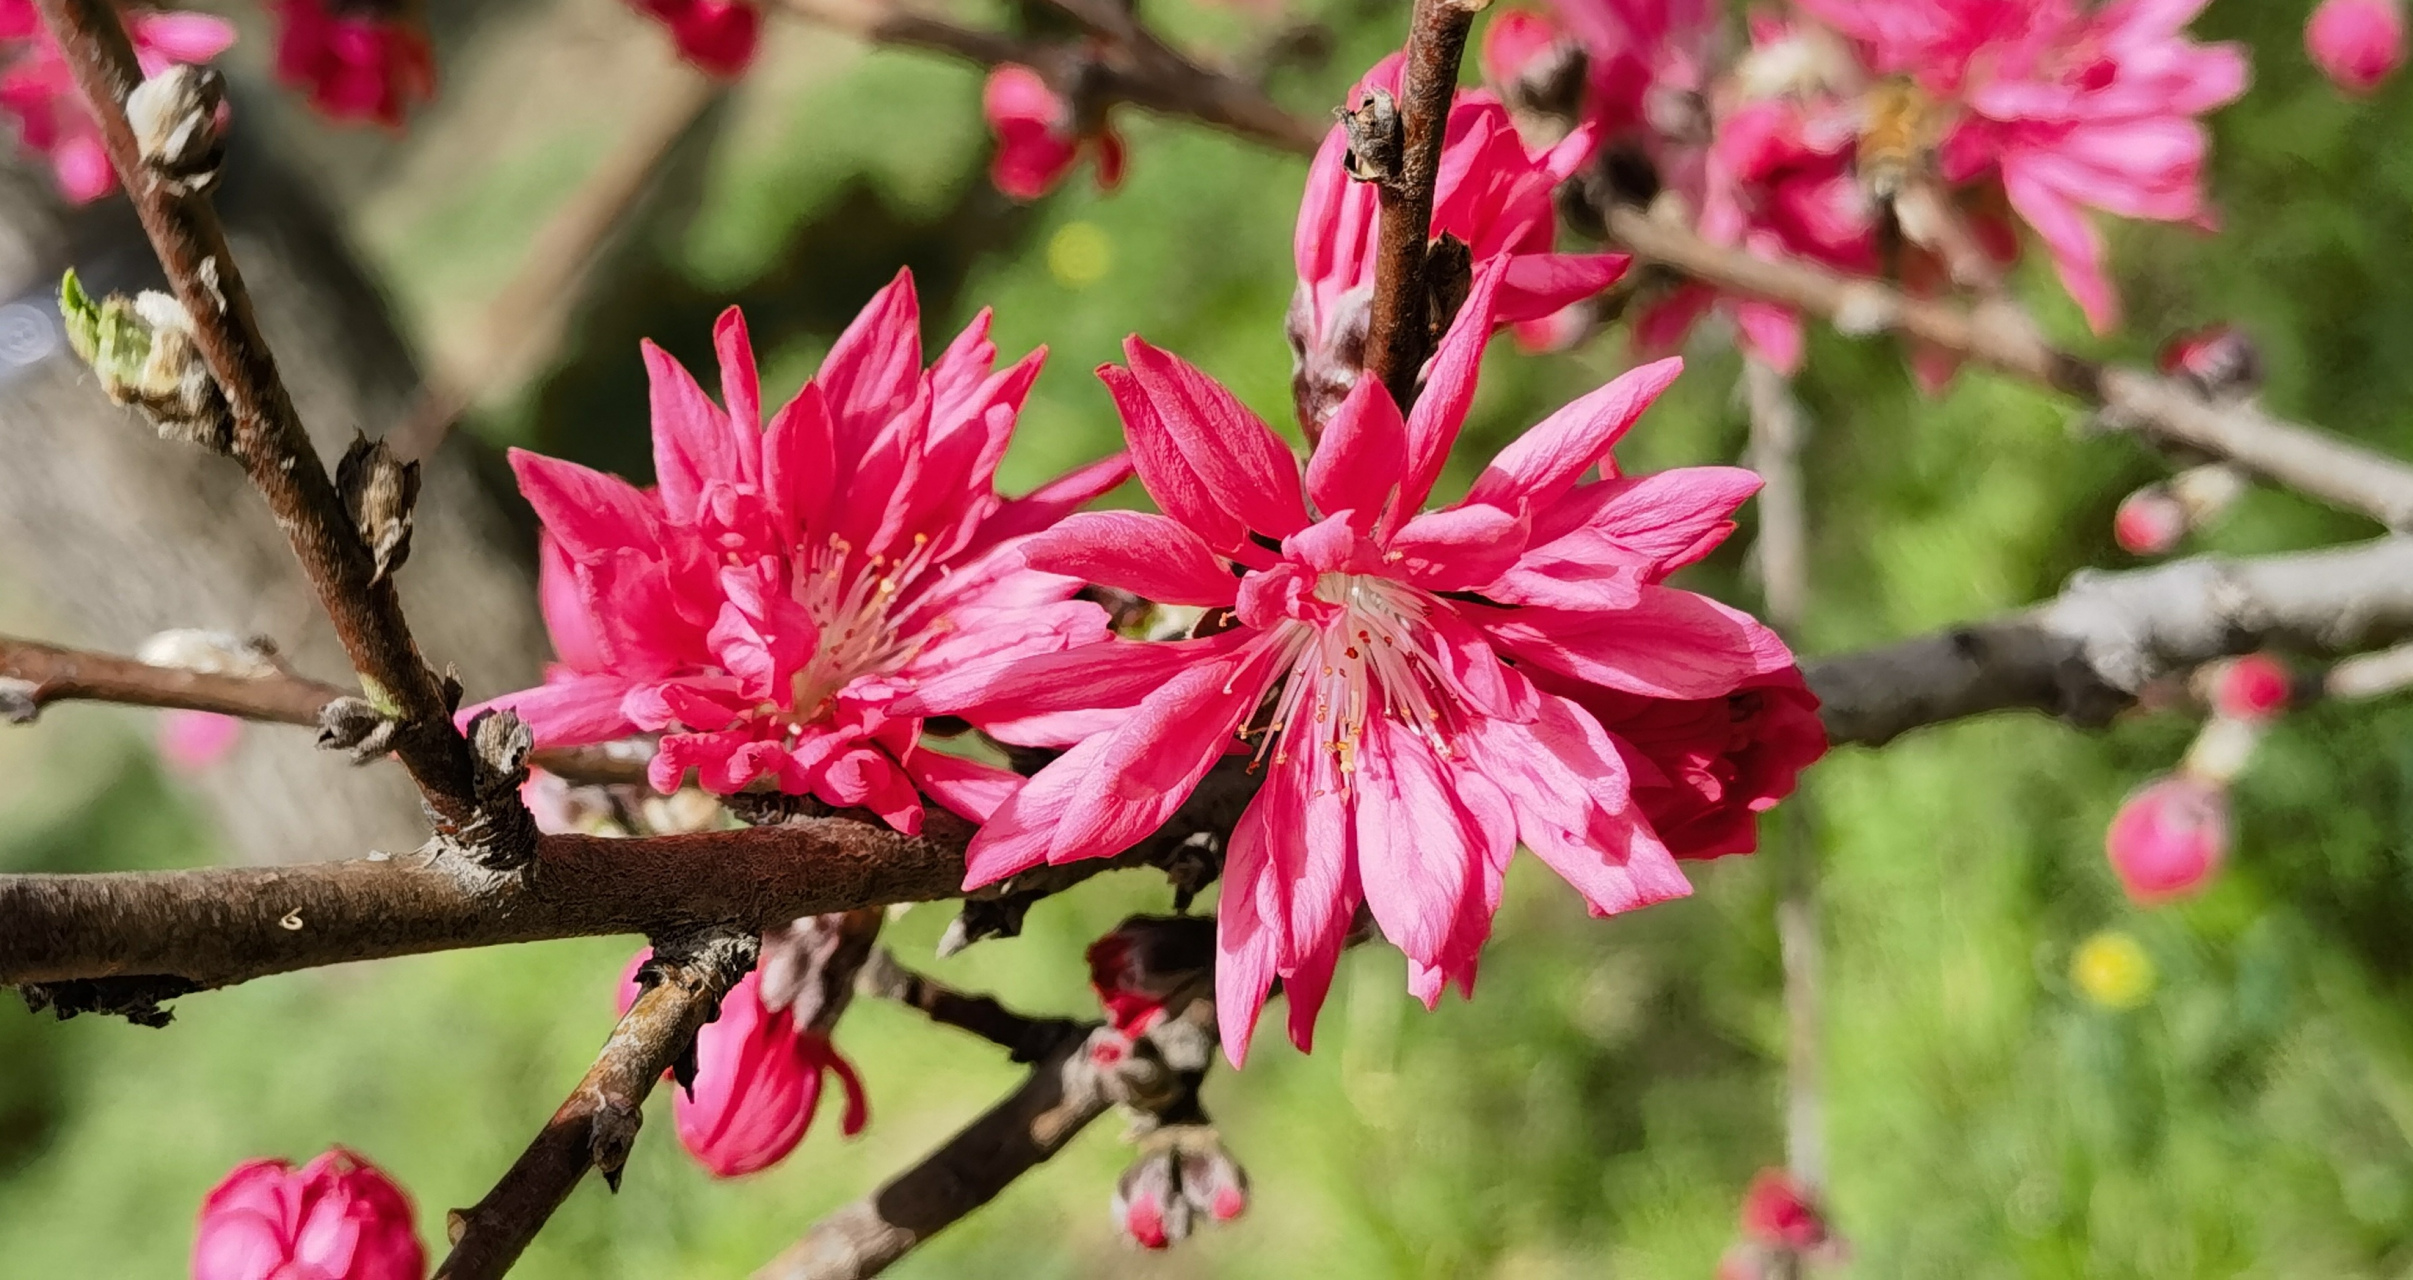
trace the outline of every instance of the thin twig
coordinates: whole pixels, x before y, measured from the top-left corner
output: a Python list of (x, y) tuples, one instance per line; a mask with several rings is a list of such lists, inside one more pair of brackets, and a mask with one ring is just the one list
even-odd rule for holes
[[(249, 720), (317, 728), (325, 704), (348, 693), (336, 686), (289, 673), (244, 676), (206, 673), (146, 663), (138, 659), (0, 636), (0, 720), (26, 720), (56, 702), (87, 701), (214, 712)], [(532, 753), (531, 764), (580, 784), (643, 783), (652, 748), (644, 739), (590, 747), (546, 748)]]
[[(1055, 73), (1054, 80), (1079, 80), (1084, 89), (1097, 95), (1097, 105), (1122, 102), (1163, 115), (1192, 119), (1243, 138), (1302, 155), (1312, 155), (1323, 140), (1323, 125), (1287, 112), (1246, 79), (1202, 65), (1131, 22), (1127, 26), (1141, 36), (1134, 45), (1108, 41), (1104, 50), (1031, 40), (967, 26), (907, 4), (875, 0), (779, 0), (790, 13), (869, 42), (925, 49), (985, 66), (1013, 63)], [(1065, 0), (1059, 5), (1093, 23), (1108, 23), (1103, 7)]]
[(1482, 4), (1453, 0), (1416, 0), (1404, 60), (1401, 98), (1398, 107), (1401, 146), (1396, 180), (1379, 181), (1380, 221), (1376, 275), (1366, 346), (1365, 374), (1381, 381), (1402, 408), (1412, 402), (1420, 373), (1431, 348), (1430, 289), (1426, 274), (1427, 248), (1444, 143), (1469, 29)]
[(424, 383), (409, 416), (386, 437), (389, 447), (405, 461), (430, 457), (458, 418), (489, 395), (520, 383), (557, 348), (584, 280), (602, 248), (623, 225), (677, 145), (725, 90), (721, 82), (680, 66), (667, 87), (650, 98), (611, 149), (530, 240), (519, 266), (474, 322), (473, 340), (438, 354), (452, 354), (458, 366)]
[(876, 949), (857, 978), (857, 989), (864, 994), (890, 1000), (918, 1010), (934, 1022), (966, 1031), (1009, 1051), (1017, 1061), (1033, 1061), (1042, 1056), (1072, 1024), (1062, 1019), (1035, 1018), (1012, 1011), (991, 997), (959, 991), (902, 965), (886, 947)]
[(698, 1029), (715, 1018), (721, 997), (754, 966), (757, 945), (753, 935), (723, 930), (686, 938), (661, 940), (644, 976), (648, 984), (618, 1023), (586, 1075), (497, 1185), (477, 1205), (450, 1215), (452, 1251), (436, 1272), (436, 1280), (492, 1280), (503, 1275), (590, 1168), (601, 1170), (614, 1188), (642, 1121), (642, 1104), (664, 1073), (689, 1056)]
[(417, 783), (441, 832), (467, 846), (509, 848), (534, 832), (525, 810), (508, 793), (499, 805), (481, 804), (470, 747), (451, 722), (452, 696), (416, 649), (391, 578), (383, 574), (310, 442), (276, 367), (214, 210), (205, 196), (150, 171), (127, 119), (123, 101), (143, 77), (112, 0), (40, 0), (40, 15), (66, 56), (114, 165), (178, 299), (194, 323), (194, 343), (227, 399), (235, 422), (235, 453), (286, 534), (374, 704), (399, 722), (393, 747)]
[(2134, 428), (2154, 440), (2225, 458), (2280, 485), (2335, 506), (2369, 515), (2394, 530), (2413, 525), (2413, 465), (2320, 430), (2274, 417), (2251, 404), (2209, 402), (2178, 383), (2143, 370), (2094, 362), (2051, 346), (2010, 301), (1982, 302), (1973, 308), (1910, 297), (1877, 280), (1844, 276), (1807, 262), (1771, 260), (1707, 242), (1689, 229), (1625, 204), (1603, 211), (1610, 234), (1632, 252), (1722, 289), (1772, 301), (1827, 319), (1848, 333), (1899, 332), (1962, 357), (2059, 390), (2104, 409), (2104, 421)]

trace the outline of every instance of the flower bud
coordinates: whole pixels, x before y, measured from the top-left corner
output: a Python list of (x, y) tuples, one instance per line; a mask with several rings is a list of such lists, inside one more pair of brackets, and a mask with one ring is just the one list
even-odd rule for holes
[(2160, 556), (2174, 549), (2187, 532), (2189, 524), (2185, 508), (2165, 485), (2157, 483), (2136, 490), (2123, 499), (2115, 514), (2113, 530), (2115, 540), (2122, 549), (2136, 556)]
[(1128, 1038), (1144, 1035), (1194, 997), (1205, 994), (1212, 979), (1214, 924), (1196, 918), (1133, 916), (1091, 945), (1087, 952), (1092, 985), (1114, 1028)]
[(286, 668), (272, 638), (263, 636), (245, 637), (198, 629), (171, 629), (149, 636), (136, 651), (137, 659), (147, 664), (198, 673), (263, 678), (285, 673)]
[(1194, 1210), (1218, 1222), (1232, 1221), (1245, 1213), (1248, 1205), (1248, 1180), (1245, 1172), (1211, 1130), (1201, 1130), (1201, 1138), (1183, 1143), (1178, 1169), (1183, 1197)]
[(2184, 772), (2157, 779), (2132, 793), (2121, 805), (2107, 830), (2106, 853), (2128, 896), (2139, 904), (2151, 905), (2200, 890), (2225, 858), (2230, 822), (2225, 788)]
[(409, 1197), (385, 1175), (353, 1153), (337, 1147), (297, 1171), (285, 1160), (263, 1159), (240, 1164), (205, 1198), (193, 1251), (192, 1280), (421, 1280), (426, 1260), (415, 1233)]
[(2254, 722), (2269, 721), (2286, 709), (2292, 694), (2292, 679), (2286, 667), (2273, 655), (2255, 653), (2209, 666), (2210, 701), (2218, 714), (2233, 719)]
[(2372, 91), (2402, 64), (2405, 54), (2405, 18), (2397, 0), (2325, 0), (2312, 14), (2304, 31), (2307, 51), (2320, 70), (2343, 91), (2359, 95)]
[[(696, 1067), (692, 1088), (674, 1098), (674, 1119), (683, 1147), (718, 1178), (734, 1178), (769, 1168), (794, 1150), (815, 1118), (827, 1073), (835, 1073), (847, 1097), (841, 1131), (852, 1137), (868, 1124), (868, 1105), (859, 1077), (822, 1032), (799, 1029), (792, 1008), (767, 1008), (760, 995), (761, 975), (749, 972), (722, 1000), (718, 1018), (700, 1029), (695, 1044)], [(640, 992), (636, 977), (651, 953), (640, 953), (624, 975), (619, 1006), (625, 1012)]]
[(2230, 324), (2217, 324), (2178, 334), (2165, 343), (2157, 357), (2158, 369), (2165, 375), (2185, 382), (2206, 398), (2217, 401), (2239, 401), (2258, 391), (2265, 377), (2264, 364), (2258, 347), (2242, 329)]
[(1120, 1176), (1110, 1207), (1117, 1229), (1131, 1242), (1149, 1250), (1162, 1250), (1190, 1234), (1192, 1206), (1179, 1195), (1175, 1154), (1168, 1149), (1146, 1153)]
[(1822, 1213), (1804, 1188), (1785, 1170), (1770, 1168), (1758, 1172), (1747, 1189), (1740, 1213), (1741, 1229), (1747, 1240), (1758, 1245), (1800, 1253), (1817, 1248), (1826, 1242), (1830, 1234)]
[(125, 101), (126, 114), (145, 164), (181, 189), (202, 190), (215, 178), (223, 152), (221, 128), (224, 105), (224, 81), (216, 69), (180, 63), (171, 65), (135, 87)]
[(374, 442), (358, 434), (340, 461), (336, 475), (339, 494), (349, 515), (372, 555), (374, 567), (371, 583), (382, 580), (401, 567), (408, 557), (413, 527), (413, 512), (421, 483), (419, 462), (403, 462), (381, 439)]

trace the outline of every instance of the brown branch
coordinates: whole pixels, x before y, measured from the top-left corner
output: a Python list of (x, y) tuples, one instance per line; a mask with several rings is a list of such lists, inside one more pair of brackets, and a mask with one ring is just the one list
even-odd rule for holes
[(1967, 309), (1952, 303), (1911, 298), (1875, 279), (1848, 277), (1799, 260), (1773, 261), (1709, 243), (1688, 229), (1624, 204), (1603, 211), (1610, 234), (1635, 254), (1725, 290), (1769, 300), (1825, 318), (1847, 333), (1899, 332), (1978, 363), (2069, 393), (2104, 410), (2105, 421), (2134, 428), (2160, 443), (2183, 446), (2237, 463), (2275, 483), (2344, 509), (2366, 513), (2394, 530), (2413, 524), (2413, 465), (2312, 427), (2273, 417), (2251, 404), (2211, 403), (2171, 380), (2137, 369), (2096, 363), (2049, 345), (2019, 309), (2003, 300)]
[(504, 1274), (590, 1168), (601, 1170), (614, 1188), (642, 1121), (642, 1105), (657, 1081), (684, 1058), (692, 1075), (691, 1049), (698, 1029), (715, 1018), (721, 997), (755, 965), (756, 941), (750, 934), (716, 931), (699, 936), (661, 940), (641, 979), (648, 984), (618, 1023), (582, 1080), (497, 1185), (477, 1205), (450, 1215), (452, 1250), (436, 1273), (436, 1280), (491, 1280)]
[(934, 1022), (966, 1031), (1009, 1051), (1016, 1061), (1035, 1061), (1043, 1057), (1074, 1024), (1062, 1019), (1033, 1018), (1010, 1010), (992, 997), (962, 992), (903, 966), (887, 948), (876, 948), (858, 976), (857, 988), (861, 993), (901, 1003), (924, 1014)]
[[(348, 693), (338, 687), (290, 673), (253, 676), (201, 673), (125, 657), (0, 636), (0, 720), (28, 721), (54, 703), (77, 700), (213, 712), (250, 720), (316, 728), (327, 703)], [(531, 763), (574, 782), (585, 784), (642, 783), (651, 753), (650, 743), (633, 741), (590, 747), (549, 748), (533, 752)]]
[(1401, 100), (1397, 103), (1400, 145), (1396, 177), (1379, 180), (1380, 220), (1376, 276), (1366, 343), (1366, 374), (1384, 383), (1402, 408), (1413, 402), (1417, 382), (1432, 344), (1427, 256), (1436, 184), (1462, 57), (1473, 17), (1483, 6), (1480, 0), (1415, 0), (1411, 29), (1405, 49)]
[(409, 416), (386, 436), (389, 447), (405, 460), (428, 458), (459, 418), (488, 395), (518, 384), (556, 349), (581, 285), (604, 245), (621, 228), (681, 139), (724, 92), (722, 83), (680, 66), (665, 89), (653, 95), (599, 163), (533, 236), (519, 265), (474, 323), (474, 342), (459, 348), (452, 371), (423, 385)]
[(2211, 659), (2269, 647), (2320, 656), (2351, 655), (2413, 635), (2413, 538), (2390, 537), (2343, 547), (2267, 557), (2201, 557), (2123, 573), (2081, 573), (2058, 597), (2006, 617), (1803, 664), (1831, 736), (1837, 742), (1879, 746), (1914, 728), (2006, 709), (2037, 709), (2086, 727), (2105, 724), (2155, 678)]
[(1105, 6), (1080, 0), (1059, 0), (1059, 6), (1094, 28), (1123, 28), (1134, 34), (1130, 41), (1108, 39), (1103, 49), (1038, 41), (966, 26), (908, 4), (879, 0), (780, 0), (788, 12), (871, 43), (918, 48), (985, 66), (1012, 63), (1040, 69), (1056, 84), (1078, 83), (1098, 104), (1124, 103), (1166, 116), (1193, 119), (1239, 137), (1302, 155), (1312, 155), (1323, 140), (1323, 126), (1286, 111), (1245, 80), (1209, 67), (1177, 51), (1131, 20), (1108, 18)]
[(40, 15), (66, 56), (114, 165), (175, 294), (194, 324), (193, 341), (228, 402), (234, 419), (234, 452), (288, 537), (374, 704), (400, 722), (393, 746), (423, 794), (440, 831), (471, 847), (493, 846), (508, 858), (534, 829), (514, 796), (497, 806), (480, 804), (471, 750), (451, 722), (451, 699), (444, 682), (421, 659), (404, 618), (393, 581), (383, 574), (311, 444), (279, 374), (213, 208), (203, 195), (150, 170), (126, 117), (125, 98), (143, 78), (112, 0), (40, 0)]

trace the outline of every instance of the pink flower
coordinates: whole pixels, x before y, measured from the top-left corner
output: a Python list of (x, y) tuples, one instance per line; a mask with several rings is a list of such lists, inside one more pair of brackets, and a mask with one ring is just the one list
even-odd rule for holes
[(2286, 666), (2274, 655), (2255, 652), (2217, 664), (2212, 673), (2212, 702), (2218, 714), (2233, 719), (2251, 722), (2264, 722), (2275, 718), (2285, 710), (2292, 697), (2293, 680)]
[(1623, 477), (1607, 453), (1681, 367), (1671, 360), (1633, 371), (1559, 411), (1499, 455), (1460, 504), (1422, 511), (1465, 414), (1510, 257), (1486, 265), (1433, 362), (1424, 393), (1404, 421), (1379, 383), (1362, 379), (1335, 413), (1305, 471), (1260, 419), (1201, 371), (1133, 337), (1126, 367), (1100, 369), (1124, 419), (1139, 477), (1166, 515), (1119, 512), (1076, 515), (1028, 544), (1030, 565), (1211, 612), (1215, 625), (1186, 642), (1108, 642), (1030, 660), (984, 664), (924, 683), (917, 711), (971, 708), (988, 717), (1043, 716), (1069, 750), (996, 810), (968, 850), (968, 884), (1120, 851), (1159, 827), (1227, 750), (1249, 750), (1264, 778), (1228, 846), (1219, 909), (1217, 1004), (1227, 1055), (1239, 1063), (1272, 981), (1287, 983), (1292, 1038), (1303, 1048), (1359, 903), (1410, 958), (1410, 988), (1430, 1005), (1448, 980), (1470, 989), (1509, 857), (1520, 839), (1605, 915), (1688, 893), (1685, 878), (1633, 799), (1623, 749), (1590, 712), (1525, 673), (1652, 698), (1709, 700), (1793, 665), (1781, 641), (1746, 615), (1658, 581), (1714, 544), (1758, 479), (1727, 467)]
[(762, 16), (760, 8), (747, 0), (630, 0), (636, 9), (666, 25), (681, 57), (707, 74), (732, 79), (748, 68), (759, 44)]
[(2175, 548), (2193, 524), (2184, 503), (2164, 485), (2157, 483), (2140, 488), (2123, 499), (2115, 513), (2113, 528), (2115, 540), (2122, 549), (2136, 556), (2160, 556)]
[(1742, 1232), (1747, 1240), (1763, 1247), (1801, 1253), (1816, 1249), (1829, 1239), (1829, 1230), (1821, 1212), (1801, 1186), (1785, 1170), (1770, 1168), (1758, 1172), (1747, 1189), (1740, 1216)]
[(244, 722), (234, 717), (201, 711), (169, 710), (162, 715), (158, 727), (157, 748), (163, 761), (173, 771), (189, 775), (203, 772), (222, 762), (240, 742)]
[[(30, 0), (0, 0), (0, 112), (15, 121), (21, 148), (48, 160), (61, 193), (73, 203), (87, 203), (113, 191), (117, 182), (97, 126), (86, 111), (64, 55), (36, 20)], [(128, 32), (145, 76), (157, 75), (169, 65), (207, 63), (234, 42), (233, 26), (216, 17), (172, 11), (133, 11), (126, 18)]]
[(1053, 90), (1036, 70), (1007, 62), (992, 69), (984, 87), (983, 114), (998, 143), (990, 170), (993, 184), (1008, 197), (1026, 202), (1041, 197), (1067, 175), (1085, 148), (1095, 150), (1098, 188), (1111, 191), (1122, 182), (1126, 155), (1123, 139), (1103, 119), (1089, 120)]
[[(1477, 269), (1499, 257), (1508, 260), (1495, 324), (1538, 321), (1615, 283), (1629, 262), (1625, 255), (1552, 253), (1555, 215), (1551, 192), (1591, 152), (1593, 135), (1585, 128), (1545, 151), (1528, 151), (1500, 101), (1485, 91), (1460, 91), (1451, 110), (1435, 197), (1432, 232), (1452, 234), (1469, 246)], [(1336, 125), (1311, 164), (1295, 233), (1294, 256), (1299, 278), (1285, 327), (1294, 357), (1294, 396), (1302, 423), (1320, 425), (1336, 411), (1362, 367), (1379, 246), (1379, 195), (1373, 184), (1352, 179), (1346, 171), (1347, 134)], [(1346, 99), (1353, 107), (1378, 88), (1397, 94), (1402, 60), (1394, 54), (1369, 71)]]
[(2346, 92), (2359, 95), (2369, 93), (2398, 69), (2405, 59), (2405, 18), (2398, 0), (2322, 0), (2305, 27), (2305, 46), (2312, 60), (2331, 81)]
[(1487, 26), (1478, 55), (1485, 81), (1499, 98), (1518, 112), (1538, 111), (1548, 115), (1571, 116), (1578, 105), (1572, 98), (1581, 90), (1586, 64), (1581, 46), (1548, 14), (1538, 10), (1514, 9), (1499, 12)]
[[(860, 1133), (868, 1122), (868, 1103), (859, 1075), (833, 1046), (825, 1030), (799, 1027), (792, 1007), (767, 1008), (761, 994), (761, 973), (751, 972), (723, 997), (718, 1018), (697, 1033), (694, 1088), (674, 1095), (674, 1120), (683, 1146), (717, 1178), (734, 1178), (767, 1169), (792, 1153), (814, 1120), (828, 1073), (836, 1076), (846, 1096), (841, 1132), (849, 1138)], [(640, 952), (623, 975), (618, 1005), (624, 1014), (640, 993), (636, 975), (651, 952)]]
[(408, 12), (382, 12), (375, 5), (331, 8), (327, 0), (273, 0), (271, 8), (278, 22), (276, 73), (281, 81), (308, 92), (313, 107), (336, 121), (370, 121), (398, 129), (413, 106), (433, 96), (436, 71), (426, 34)]
[(924, 372), (911, 276), (901, 272), (838, 340), (818, 372), (764, 427), (753, 354), (741, 316), (731, 309), (715, 328), (725, 411), (667, 354), (647, 343), (658, 486), (650, 491), (564, 461), (513, 451), (522, 491), (544, 522), (539, 596), (560, 659), (541, 686), (486, 703), (516, 708), (544, 746), (596, 743), (643, 732), (663, 732), (649, 775), (658, 790), (675, 791), (691, 768), (710, 792), (730, 794), (758, 779), (840, 806), (867, 806), (903, 832), (919, 831), (922, 792), (959, 813), (982, 819), (1019, 777), (920, 745), (921, 719), (896, 713), (895, 700), (919, 682), (974, 660), (1045, 653), (1106, 635), (1104, 611), (1073, 597), (1078, 581), (1023, 567), (1015, 544), (1121, 480), (1129, 466), (1120, 456), (1088, 467), (1020, 500), (1000, 500), (991, 480), (1044, 352), (997, 371), (985, 311)]
[(2147, 220), (2205, 223), (2211, 216), (2200, 183), (2208, 135), (2199, 117), (2241, 95), (2250, 77), (2245, 54), (2235, 45), (2201, 46), (2181, 31), (2208, 0), (2124, 0), (2091, 9), (2071, 0), (1801, 0), (1803, 8), (1859, 43), (1874, 73), (1909, 77), (1950, 124), (1938, 153), (1943, 177), (1958, 185), (1998, 176), (2013, 208), (2045, 241), (2062, 281), (2099, 333), (2115, 324), (2118, 304), (2102, 264), (2103, 243), (2088, 218), (2089, 209)]
[(2183, 772), (2160, 778), (2135, 791), (2123, 802), (2107, 830), (2106, 853), (2129, 898), (2148, 906), (2195, 892), (2205, 884), (2223, 861), (2229, 840), (2230, 819), (2225, 788)]
[(1624, 750), (1635, 802), (1670, 853), (1679, 858), (1712, 858), (1756, 850), (1757, 817), (1794, 791), (1799, 772), (1824, 754), (1829, 742), (1814, 698), (1795, 669), (1752, 678), (1726, 696), (1694, 700), (1663, 699), (1536, 677), (1537, 684), (1564, 692), (1598, 720)]
[(283, 1159), (258, 1159), (240, 1164), (204, 1199), (193, 1253), (192, 1280), (420, 1280), (425, 1270), (424, 1254), (414, 1231), (410, 1200), (390, 1179), (356, 1154), (337, 1147), (297, 1171)]
[(1587, 54), (1589, 90), (1585, 116), (1598, 131), (1602, 143), (1635, 142), (1655, 160), (1663, 159), (1662, 145), (1680, 138), (1698, 118), (1710, 43), (1716, 31), (1717, 15), (1707, 0), (1553, 0), (1556, 11)]

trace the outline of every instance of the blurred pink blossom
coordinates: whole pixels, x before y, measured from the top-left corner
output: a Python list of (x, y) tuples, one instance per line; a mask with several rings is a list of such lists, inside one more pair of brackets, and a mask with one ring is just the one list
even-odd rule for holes
[(380, 1171), (352, 1152), (337, 1147), (297, 1171), (283, 1159), (259, 1159), (239, 1165), (205, 1198), (192, 1257), (192, 1280), (422, 1280), (426, 1259), (414, 1229), (411, 1204), (404, 1192)]
[(2154, 904), (2198, 891), (2223, 862), (2230, 838), (2230, 818), (2226, 788), (2181, 771), (2146, 784), (2124, 800), (2106, 832), (2106, 855), (2129, 897), (2140, 904)]
[(2322, 0), (2305, 27), (2305, 44), (2310, 57), (2326, 76), (2341, 89), (2356, 95), (2371, 93), (2404, 63), (2406, 42), (2405, 17), (2400, 0)]
[(1072, 105), (1055, 92), (1037, 71), (1016, 64), (1000, 64), (990, 72), (983, 92), (983, 114), (998, 143), (991, 167), (991, 180), (1003, 194), (1020, 201), (1035, 200), (1056, 186), (1070, 171), (1084, 150), (1095, 153), (1098, 188), (1111, 191), (1121, 183), (1127, 154), (1121, 136), (1102, 120), (1085, 126)]

